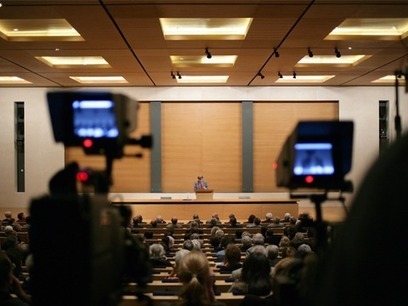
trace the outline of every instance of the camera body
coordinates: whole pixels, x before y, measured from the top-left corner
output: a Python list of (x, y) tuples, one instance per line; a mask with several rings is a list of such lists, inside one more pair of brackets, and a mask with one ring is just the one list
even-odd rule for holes
[(351, 188), (350, 183), (344, 180), (344, 176), (350, 171), (352, 159), (353, 122), (349, 121), (300, 121), (296, 127), (286, 140), (278, 158), (275, 164), (277, 186), (291, 189), (306, 188), (313, 188), (328, 190), (339, 190), (346, 191)]
[(124, 146), (128, 140), (130, 133), (137, 128), (137, 116), (138, 102), (124, 95), (109, 92), (59, 91), (56, 91), (47, 93), (48, 104), (55, 141), (64, 143), (65, 146), (82, 146), (87, 154), (105, 154), (106, 151), (111, 150), (110, 154), (117, 155), (121, 154)]

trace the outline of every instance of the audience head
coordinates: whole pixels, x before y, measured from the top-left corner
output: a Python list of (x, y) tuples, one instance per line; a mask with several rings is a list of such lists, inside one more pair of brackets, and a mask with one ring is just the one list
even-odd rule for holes
[(224, 231), (221, 229), (217, 230), (215, 233), (215, 237), (220, 238), (222, 238), (224, 235)]
[(5, 218), (8, 219), (12, 218), (12, 213), (10, 211), (6, 211), (4, 214)]
[(190, 251), (186, 249), (179, 249), (181, 250), (177, 251), (174, 258), (175, 262), (175, 266), (174, 266), (177, 271), (182, 259), (188, 254), (190, 253)]
[(273, 216), (274, 215), (270, 212), (266, 213), (265, 217), (267, 221), (272, 220)]
[(252, 240), (250, 236), (243, 236), (241, 240), (242, 245), (246, 248), (248, 248), (252, 246)]
[(193, 244), (191, 240), (189, 239), (188, 239), (184, 241), (183, 244), (183, 249), (189, 250), (189, 251), (193, 250)]
[(270, 294), (272, 287), (270, 275), (271, 269), (269, 262), (266, 256), (261, 253), (256, 252), (250, 254), (245, 260), (243, 264), (241, 275), (241, 281), (247, 284), (248, 290), (248, 294), (251, 294), (259, 296), (265, 296)]
[(215, 300), (210, 277), (210, 270), (209, 263), (205, 255), (201, 252), (194, 251), (185, 255), (181, 261), (178, 269), (178, 273), (180, 280), (183, 284), (180, 294), (181, 305), (193, 305), (195, 306), (208, 305)]
[(268, 259), (271, 261), (275, 260), (277, 258), (279, 254), (279, 250), (278, 246), (271, 244), (266, 247), (267, 255)]
[(253, 241), (254, 246), (255, 245), (264, 245), (264, 236), (260, 233), (256, 233), (256, 235), (255, 233), (252, 239)]
[(150, 245), (149, 250), (150, 259), (161, 260), (166, 258), (165, 253), (164, 246), (158, 243), (153, 243), (155, 244)]
[(291, 217), (291, 214), (287, 212), (286, 214), (285, 212), (283, 219), (285, 222), (289, 222)]
[(266, 246), (260, 245), (255, 245), (251, 248), (253, 249), (250, 249), (250, 253), (255, 253), (264, 254), (262, 255), (267, 256), (267, 251), (265, 247)]
[(211, 237), (215, 237), (215, 235), (216, 231), (220, 230), (220, 227), (216, 226), (215, 226), (213, 227), (212, 227), (210, 231), (210, 235)]
[(254, 219), (254, 224), (258, 226), (261, 224), (261, 219), (257, 217)]
[(178, 218), (176, 217), (174, 217), (171, 219), (171, 223), (175, 225), (177, 224), (178, 220)]
[(22, 212), (18, 213), (17, 216), (18, 220), (23, 220), (24, 218), (24, 213)]
[(241, 251), (237, 245), (232, 243), (231, 243), (226, 247), (225, 252), (225, 256), (224, 263), (229, 266), (233, 266), (239, 264), (241, 259)]
[(251, 214), (248, 218), (248, 223), (253, 223), (255, 218), (257, 217), (255, 215)]

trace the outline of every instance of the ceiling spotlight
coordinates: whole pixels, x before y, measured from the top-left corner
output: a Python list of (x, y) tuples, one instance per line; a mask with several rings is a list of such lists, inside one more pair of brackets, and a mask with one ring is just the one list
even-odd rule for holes
[(279, 78), (283, 78), (283, 76), (281, 72), (279, 70), (278, 74)]
[(341, 53), (340, 52), (337, 48), (336, 46), (335, 50), (335, 54), (337, 58), (340, 58), (341, 57)]
[(314, 55), (311, 49), (309, 47), (308, 50), (308, 55), (309, 57), (313, 57)]
[(181, 79), (182, 77), (178, 71), (177, 70), (177, 75), (178, 79)]
[(264, 79), (266, 77), (260, 72), (259, 71), (257, 75), (261, 77), (261, 79)]
[(175, 79), (176, 77), (173, 72), (174, 71), (171, 71), (171, 75), (172, 79)]
[(293, 79), (296, 79), (297, 75), (295, 71), (293, 73)]
[(213, 58), (212, 57), (212, 55), (208, 49), (207, 47), (205, 50), (206, 57), (209, 59)]
[(274, 48), (274, 51), (275, 57), (279, 58), (280, 56), (279, 51), (278, 53), (278, 49)]

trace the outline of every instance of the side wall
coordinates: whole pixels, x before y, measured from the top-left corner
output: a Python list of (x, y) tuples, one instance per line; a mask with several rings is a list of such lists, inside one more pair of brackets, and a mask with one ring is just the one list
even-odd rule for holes
[[(15, 89), (3, 87), (0, 91), (0, 112), (2, 116), (0, 123), (0, 173), (1, 191), (0, 208), (27, 209), (30, 198), (46, 193), (49, 177), (64, 165), (64, 149), (62, 145), (53, 143), (52, 131), (50, 127), (45, 95), (48, 89), (40, 88)], [(339, 119), (353, 120), (355, 124), (353, 163), (352, 171), (349, 176), (357, 187), (367, 169), (378, 155), (378, 100), (386, 100), (390, 101), (390, 135), (394, 138), (393, 121), (395, 113), (395, 91), (393, 87), (223, 87), (188, 87), (154, 88), (137, 87), (133, 88), (108, 88), (115, 92), (120, 92), (142, 101), (244, 101), (339, 101)], [(14, 145), (14, 102), (25, 101), (25, 116), (26, 192), (17, 194), (16, 189)], [(408, 124), (408, 95), (400, 88), (400, 112), (403, 123), (403, 130)]]

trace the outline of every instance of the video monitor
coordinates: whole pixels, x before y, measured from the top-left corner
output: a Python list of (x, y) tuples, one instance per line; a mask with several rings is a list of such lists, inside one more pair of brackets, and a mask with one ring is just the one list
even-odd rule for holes
[(116, 115), (115, 113), (114, 102), (110, 100), (76, 100), (72, 102), (73, 118), (73, 130), (76, 137), (83, 138), (94, 138), (98, 139), (103, 138), (116, 138), (119, 136), (119, 132)]
[(294, 175), (332, 175), (335, 171), (333, 157), (333, 145), (330, 143), (321, 142), (323, 143), (296, 143), (294, 146), (295, 151), (295, 155), (293, 171)]
[(314, 188), (330, 190), (334, 190), (338, 189), (345, 190), (349, 188), (350, 184), (344, 178), (351, 168), (353, 133), (353, 122), (349, 121), (301, 121), (297, 125), (293, 132), (289, 135), (284, 144), (275, 164), (277, 186), (291, 189), (306, 188)]

